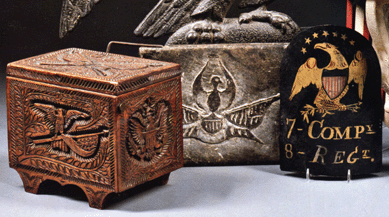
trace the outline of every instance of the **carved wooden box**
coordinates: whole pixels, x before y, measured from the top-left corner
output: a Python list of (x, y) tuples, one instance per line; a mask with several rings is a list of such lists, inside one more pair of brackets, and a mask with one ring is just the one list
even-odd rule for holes
[(86, 193), (91, 207), (102, 208), (104, 198), (111, 192), (121, 192), (140, 184), (158, 178), (161, 184), (166, 184), (171, 171), (183, 166), (181, 86), (179, 65), (175, 64), (80, 49), (70, 48), (10, 63), (7, 68), (7, 91), (9, 154), (10, 166), (20, 174), (27, 192), (37, 193), (39, 185), (46, 180), (55, 180), (62, 185), (71, 184), (78, 186)]

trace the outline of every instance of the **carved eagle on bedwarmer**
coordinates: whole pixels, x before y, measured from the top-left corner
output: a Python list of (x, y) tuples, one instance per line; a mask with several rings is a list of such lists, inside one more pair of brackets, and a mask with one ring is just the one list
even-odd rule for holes
[(217, 144), (234, 137), (240, 137), (256, 141), (260, 144), (264, 144), (264, 142), (250, 131), (260, 126), (270, 106), (281, 97), (279, 93), (275, 95), (264, 99), (262, 99), (234, 108), (218, 112), (207, 112), (206, 110), (183, 105), (183, 121), (184, 125), (183, 127), (184, 131), (183, 132), (184, 138), (193, 138), (209, 144)]
[[(134, 32), (137, 35), (141, 35), (145, 37), (158, 37), (166, 34), (173, 33), (183, 26), (189, 23), (205, 19), (214, 22), (221, 22), (225, 17), (235, 0), (160, 0)], [(239, 23), (249, 22), (253, 20), (267, 22), (278, 28), (286, 30), (291, 20), (290, 16), (277, 12), (271, 11), (267, 11), (267, 5), (275, 0), (241, 0), (239, 7), (243, 8), (250, 7), (258, 7), (257, 9), (248, 13), (241, 14), (239, 18)], [(100, 0), (63, 0), (63, 5), (61, 14), (60, 31), (60, 37), (62, 38), (75, 27), (81, 18), (86, 16), (90, 12), (92, 8)], [(208, 31), (209, 26), (204, 26), (204, 31)]]

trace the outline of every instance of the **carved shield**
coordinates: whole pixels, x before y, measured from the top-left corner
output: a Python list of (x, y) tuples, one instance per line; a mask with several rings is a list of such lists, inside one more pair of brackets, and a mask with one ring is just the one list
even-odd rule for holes
[(216, 133), (222, 130), (223, 126), (223, 121), (224, 120), (215, 118), (216, 119), (209, 118), (211, 119), (207, 118), (209, 119), (204, 119), (201, 124), (204, 130), (209, 133), (212, 134)]

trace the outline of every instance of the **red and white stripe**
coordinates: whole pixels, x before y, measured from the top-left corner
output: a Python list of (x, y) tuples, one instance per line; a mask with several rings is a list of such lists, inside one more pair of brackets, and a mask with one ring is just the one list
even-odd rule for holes
[[(346, 26), (346, 27), (352, 29), (353, 29), (363, 35), (366, 39), (371, 40), (370, 34), (366, 23), (365, 12), (365, 5), (355, 5), (353, 6), (350, 0), (346, 0), (347, 2)], [(382, 89), (381, 91), (382, 99), (384, 99), (383, 94), (384, 96), (384, 92)]]
[(346, 27), (352, 29), (353, 29), (361, 34), (366, 38), (369, 40), (370, 39), (370, 35), (367, 26), (365, 16), (365, 12), (364, 5), (355, 5), (353, 6), (350, 0), (346, 0), (347, 2)]
[(340, 95), (346, 86), (347, 78), (346, 76), (335, 76), (333, 77), (322, 77), (323, 86), (327, 93), (330, 98), (330, 99), (334, 99)]

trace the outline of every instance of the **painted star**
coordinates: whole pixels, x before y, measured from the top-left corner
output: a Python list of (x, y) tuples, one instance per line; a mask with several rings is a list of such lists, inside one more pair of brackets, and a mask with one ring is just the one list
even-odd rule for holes
[(305, 42), (306, 44), (310, 44), (310, 42), (312, 42), (310, 38), (308, 37), (309, 38), (305, 38)]
[(353, 40), (352, 40), (348, 43), (350, 43), (350, 45), (354, 46), (355, 45), (355, 41)]
[(301, 51), (303, 54), (307, 53), (307, 52), (306, 48), (303, 47)]
[(333, 36), (336, 37), (338, 36), (338, 33), (337, 32), (333, 32)]
[(314, 33), (313, 36), (313, 38), (318, 38), (318, 33)]
[(344, 40), (348, 39), (347, 38), (346, 34), (342, 34), (341, 38)]
[(329, 34), (327, 31), (323, 31), (323, 36), (327, 37)]

